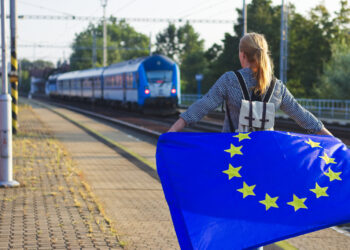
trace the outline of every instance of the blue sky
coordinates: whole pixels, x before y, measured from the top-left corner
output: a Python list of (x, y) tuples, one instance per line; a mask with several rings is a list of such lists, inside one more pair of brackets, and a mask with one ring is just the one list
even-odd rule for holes
[[(237, 16), (234, 9), (242, 7), (242, 0), (178, 0), (174, 1), (164, 0), (108, 0), (107, 7), (107, 16), (113, 15), (119, 17), (153, 17), (166, 18), (213, 19), (227, 19), (236, 20)], [(43, 59), (55, 62), (59, 59), (68, 59), (71, 52), (69, 47), (74, 39), (74, 35), (88, 26), (89, 21), (66, 21), (44, 20), (18, 20), (18, 57), (31, 60), (38, 59)], [(102, 16), (102, 9), (100, 0), (17, 0), (17, 14), (22, 15), (61, 15), (70, 14), (80, 16)], [(194, 24), (196, 31), (200, 33), (202, 39), (204, 39), (206, 48), (210, 47), (214, 43), (220, 43), (224, 36), (225, 32), (232, 32), (232, 24)], [(325, 3), (331, 13), (339, 9), (339, 0), (293, 0), (292, 2), (296, 5), (297, 11), (306, 15), (310, 9), (321, 2)], [(131, 22), (130, 24), (138, 31), (148, 35), (152, 34), (152, 39), (154, 43), (156, 34), (167, 26), (167, 23), (151, 23)], [(58, 46), (62, 48), (40, 48), (39, 45), (45, 45)], [(273, 0), (274, 5), (281, 4), (281, 1)], [(9, 29), (7, 32), (9, 38)], [(248, 3), (252, 0), (247, 0)]]

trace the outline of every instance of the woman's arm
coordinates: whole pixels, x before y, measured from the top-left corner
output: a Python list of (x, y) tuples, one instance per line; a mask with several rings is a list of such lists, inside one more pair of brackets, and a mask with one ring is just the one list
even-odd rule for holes
[(168, 131), (169, 132), (177, 132), (182, 130), (186, 125), (186, 123), (184, 119), (180, 117), (171, 127)]
[(322, 135), (333, 135), (324, 127), (323, 123), (310, 112), (301, 106), (294, 97), (284, 85), (282, 85), (282, 99), (280, 109), (290, 116), (297, 124), (305, 129), (310, 133)]
[(226, 89), (229, 82), (228, 73), (225, 73), (220, 77), (208, 92), (208, 93), (204, 95), (201, 99), (192, 104), (187, 110), (180, 115), (180, 119), (175, 122), (170, 129), (169, 132), (173, 132), (180, 131), (185, 125), (197, 122), (210, 111), (218, 107), (225, 99), (227, 90)]

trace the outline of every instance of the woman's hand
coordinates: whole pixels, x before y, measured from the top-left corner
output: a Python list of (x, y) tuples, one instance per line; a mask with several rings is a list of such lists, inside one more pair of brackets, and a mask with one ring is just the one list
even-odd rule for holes
[(183, 129), (186, 125), (186, 123), (183, 118), (179, 118), (170, 128), (168, 131), (169, 132), (177, 132)]
[(328, 135), (332, 136), (334, 135), (330, 132), (324, 127), (325, 128), (323, 128), (319, 131), (315, 134), (322, 135)]

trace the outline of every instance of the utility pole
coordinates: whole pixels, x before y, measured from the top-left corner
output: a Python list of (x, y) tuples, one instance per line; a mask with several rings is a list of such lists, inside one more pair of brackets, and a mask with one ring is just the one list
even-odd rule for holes
[(282, 0), (281, 11), (281, 23), (280, 52), (280, 79), (282, 82), (286, 84), (287, 80), (287, 68), (288, 62), (287, 64), (288, 54), (288, 15), (287, 0)]
[(106, 10), (107, 0), (101, 0), (101, 4), (103, 8), (103, 67), (107, 66), (107, 34), (106, 17)]
[(243, 7), (242, 11), (243, 23), (243, 29), (242, 38), (247, 32), (247, 9), (246, 0), (243, 0)]
[(92, 63), (94, 69), (96, 66), (96, 33), (94, 28), (92, 32), (93, 37), (93, 41), (92, 54)]
[(11, 117), (11, 97), (8, 93), (8, 90), (6, 58), (5, 19), (6, 15), (5, 10), (5, 0), (1, 0), (1, 35), (2, 57), (2, 92), (0, 96), (0, 113), (1, 117), (0, 124), (0, 184), (1, 187), (14, 187), (19, 186), (19, 183), (13, 179), (12, 162), (12, 140)]
[(152, 33), (150, 33), (149, 40), (149, 56), (152, 56), (152, 50), (151, 52), (152, 48), (152, 40), (151, 42), (152, 37)]
[(17, 22), (16, 7), (16, 0), (10, 0), (10, 19), (11, 41), (11, 67), (10, 78), (11, 86), (12, 108), (12, 130), (13, 134), (17, 134), (18, 124), (18, 69), (18, 65), (16, 49), (16, 26)]

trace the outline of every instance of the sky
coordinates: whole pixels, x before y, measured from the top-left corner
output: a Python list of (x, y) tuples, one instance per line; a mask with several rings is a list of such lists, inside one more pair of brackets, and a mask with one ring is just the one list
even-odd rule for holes
[[(127, 17), (170, 18), (207, 19), (223, 19), (235, 21), (237, 17), (235, 9), (242, 7), (242, 0), (178, 0), (174, 1), (164, 0), (107, 0), (106, 17), (112, 15), (118, 18)], [(21, 59), (25, 58), (31, 60), (43, 59), (55, 63), (59, 60), (69, 59), (71, 51), (70, 47), (76, 34), (82, 31), (89, 25), (89, 21), (55, 20), (23, 20), (19, 19), (17, 23), (18, 30), (17, 31), (18, 58)], [(17, 0), (17, 15), (69, 15), (99, 17), (103, 15), (101, 4), (101, 0)], [(195, 29), (205, 41), (205, 47), (208, 48), (214, 43), (221, 43), (225, 32), (233, 33), (233, 24), (207, 24), (193, 24)], [(339, 9), (339, 0), (290, 0), (296, 7), (297, 12), (307, 15), (308, 11), (319, 3), (323, 2), (331, 13)], [(130, 25), (134, 27), (137, 31), (152, 37), (152, 41), (155, 42), (155, 35), (167, 27), (167, 23), (130, 22)], [(7, 46), (9, 46), (9, 24), (7, 24)], [(273, 0), (274, 5), (281, 4), (281, 0)], [(246, 0), (248, 4), (252, 0)], [(56, 48), (47, 48), (49, 46)], [(10, 2), (7, 0), (6, 5)]]

